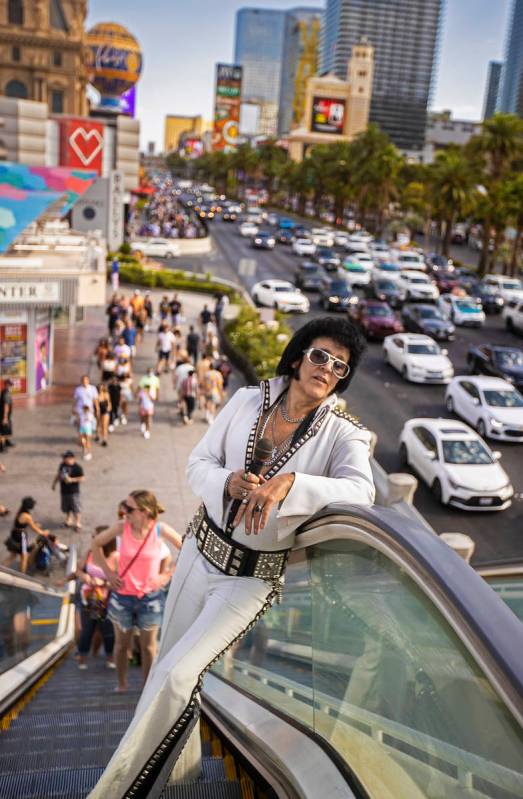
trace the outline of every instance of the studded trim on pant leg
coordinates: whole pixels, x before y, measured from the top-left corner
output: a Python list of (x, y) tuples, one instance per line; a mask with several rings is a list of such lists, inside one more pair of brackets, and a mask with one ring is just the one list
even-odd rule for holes
[[(207, 672), (219, 659), (226, 652), (252, 629), (258, 621), (271, 607), (275, 599), (278, 599), (281, 593), (281, 581), (274, 581), (263, 605), (248, 625), (222, 650), (209, 662), (199, 675), (196, 685), (191, 694), (188, 704), (181, 715), (144, 766), (130, 787), (121, 799), (146, 799), (151, 788), (164, 763), (183, 736), (192, 720), (196, 721), (199, 714), (199, 704), (196, 697), (201, 691), (204, 676)], [(185, 745), (184, 743), (177, 756), (178, 759)]]

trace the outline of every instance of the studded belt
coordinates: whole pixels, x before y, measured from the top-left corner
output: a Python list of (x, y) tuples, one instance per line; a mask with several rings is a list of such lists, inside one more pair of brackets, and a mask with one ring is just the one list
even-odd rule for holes
[(289, 549), (277, 551), (263, 551), (253, 550), (235, 541), (221, 530), (209, 517), (203, 504), (189, 525), (187, 535), (194, 534), (198, 548), (204, 557), (213, 565), (225, 574), (231, 576), (250, 576), (270, 581), (279, 579), (284, 574)]

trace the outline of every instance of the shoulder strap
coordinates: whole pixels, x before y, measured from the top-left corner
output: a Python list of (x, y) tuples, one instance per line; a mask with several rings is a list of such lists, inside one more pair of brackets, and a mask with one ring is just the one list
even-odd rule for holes
[(123, 571), (119, 575), (120, 579), (122, 579), (132, 566), (140, 554), (148, 540), (155, 525), (152, 525), (147, 535)]

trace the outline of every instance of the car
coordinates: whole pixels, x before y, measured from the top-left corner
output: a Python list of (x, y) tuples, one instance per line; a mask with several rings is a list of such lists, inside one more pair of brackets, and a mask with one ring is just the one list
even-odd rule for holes
[(236, 222), (238, 219), (238, 212), (231, 207), (225, 207), (222, 211), (222, 220), (225, 222)]
[[(466, 293), (480, 302), (483, 309), (486, 314), (500, 314), (504, 307), (505, 301), (498, 291), (496, 287), (476, 282), (470, 281), (468, 290), (466, 288)], [(460, 285), (465, 288), (464, 282), (460, 280)]]
[(433, 305), (425, 304), (408, 304), (403, 307), (401, 316), (403, 324), (406, 330), (410, 332), (421, 333), (429, 336), (437, 340), (453, 340), (455, 336), (455, 326), (443, 316), (439, 309)]
[(302, 225), (296, 225), (293, 230), (295, 238), (306, 238), (311, 239), (311, 233), (310, 229)]
[(313, 228), (310, 233), (313, 243), (318, 246), (332, 248), (334, 245), (334, 235), (332, 231), (321, 228)]
[(519, 300), (523, 301), (523, 286), (522, 281), (517, 278), (512, 278), (496, 274), (487, 274), (483, 279), (483, 284), (496, 287), (499, 293), (507, 303), (512, 300), (520, 301)]
[(211, 220), (214, 219), (216, 212), (215, 207), (211, 205), (202, 204), (198, 208), (194, 209), (197, 211), (198, 215), (201, 219)]
[(426, 256), (425, 260), (428, 272), (435, 272), (440, 270), (448, 271), (454, 269), (452, 260), (446, 256), (439, 254), (434, 253), (430, 253)]
[(243, 237), (247, 237), (251, 238), (258, 234), (259, 229), (258, 225), (251, 221), (245, 221), (240, 224), (239, 229), (239, 234)]
[(445, 397), (446, 406), (449, 413), (456, 413), (477, 429), (479, 435), (506, 441), (523, 442), (523, 395), (509, 382), (498, 377), (461, 375), (454, 378), (448, 386)]
[(484, 344), (469, 347), (467, 355), (467, 364), (471, 374), (484, 374), (501, 378), (512, 384), (519, 392), (523, 394), (523, 350), (513, 347)]
[(370, 254), (376, 263), (386, 263), (390, 261), (390, 251), (389, 247), (385, 242), (377, 241), (373, 241), (369, 246)]
[(310, 309), (310, 304), (308, 298), (295, 286), (291, 283), (287, 281), (275, 279), (269, 279), (255, 284), (251, 291), (251, 296), (256, 304), (274, 308), (281, 311), (288, 312), (296, 312), (307, 313)]
[(440, 418), (414, 418), (406, 422), (400, 434), (399, 443), (400, 459), (405, 466), (409, 466), (429, 486), (438, 502), (465, 510), (476, 511), (504, 510), (510, 506), (514, 491), (508, 475), (499, 463), (500, 453), (492, 451), (476, 432), (462, 422)]
[(403, 332), (403, 326), (388, 304), (377, 300), (365, 299), (350, 307), (349, 314), (352, 320), (358, 324), (367, 339), (373, 339), (382, 340), (391, 334)]
[(385, 362), (401, 373), (404, 379), (417, 383), (431, 383), (446, 384), (452, 379), (454, 372), (453, 366), (445, 350), (441, 350), (438, 344), (431, 338), (425, 335), (412, 333), (401, 334), (388, 336), (384, 339), (383, 348)]
[(462, 245), (466, 243), (467, 235), (467, 225), (459, 223), (452, 228), (451, 233), (451, 243), (453, 244)]
[(261, 225), (264, 220), (264, 214), (262, 210), (256, 206), (248, 206), (246, 210), (245, 220), (253, 223), (257, 225)]
[(453, 271), (440, 269), (434, 272), (431, 276), (440, 291), (440, 294), (447, 293), (459, 288), (459, 281)]
[(335, 231), (333, 235), (334, 235), (334, 245), (338, 247), (344, 247), (348, 243), (349, 239), (349, 233), (344, 231)]
[(294, 281), (295, 285), (302, 290), (317, 291), (321, 289), (324, 279), (325, 273), (321, 266), (313, 262), (307, 261), (299, 264), (295, 272)]
[(336, 271), (341, 264), (341, 260), (338, 254), (333, 249), (325, 247), (317, 247), (315, 255), (315, 260), (328, 271)]
[(370, 255), (369, 247), (366, 242), (360, 241), (352, 241), (352, 239), (348, 239), (350, 240), (345, 244), (343, 248), (348, 255), (364, 252)]
[(320, 306), (326, 311), (342, 311), (346, 312), (350, 305), (358, 303), (358, 297), (354, 295), (350, 287), (344, 278), (339, 276), (332, 278), (329, 276), (325, 276), (320, 289), (319, 302)]
[(280, 217), (279, 220), (279, 227), (282, 229), (287, 229), (291, 230), (295, 229), (296, 225), (295, 221), (289, 218), (284, 217)]
[(252, 247), (259, 249), (266, 249), (270, 250), (274, 249), (276, 242), (274, 236), (270, 233), (266, 231), (260, 231), (252, 238)]
[(314, 256), (316, 249), (316, 245), (311, 239), (301, 238), (296, 238), (292, 244), (292, 252), (296, 255), (301, 257), (306, 256)]
[(279, 227), (279, 217), (276, 213), (270, 212), (267, 215), (267, 224), (268, 224), (273, 227)]
[(372, 272), (373, 279), (384, 278), (395, 280), (399, 277), (402, 272), (401, 268), (395, 264), (388, 262), (381, 262), (375, 262)]
[(364, 245), (363, 249), (366, 249), (369, 244), (374, 240), (371, 234), (364, 230), (359, 230), (351, 233), (350, 236), (350, 242)]
[(440, 296), (438, 302), (438, 306), (445, 318), (450, 319), (456, 326), (481, 327), (485, 322), (485, 314), (480, 303), (474, 297), (445, 294)]
[(424, 272), (428, 270), (425, 262), (424, 256), (413, 250), (391, 250), (390, 258), (392, 262), (397, 264), (403, 270), (418, 270)]
[(130, 246), (133, 253), (142, 255), (148, 257), (172, 258), (180, 256), (180, 249), (178, 244), (172, 239), (152, 237), (150, 238), (131, 242)]
[(437, 287), (430, 278), (417, 271), (403, 271), (398, 277), (398, 283), (404, 290), (406, 294), (407, 300), (437, 301), (439, 297), (439, 291)]
[(372, 280), (367, 288), (367, 293), (369, 297), (386, 302), (393, 308), (400, 308), (406, 298), (406, 294), (403, 289), (399, 286), (397, 282), (388, 278), (378, 277), (374, 277), (374, 269)]
[(360, 252), (351, 253), (350, 257), (353, 262), (356, 262), (363, 266), (370, 271), (374, 268), (374, 262), (372, 258), (368, 252), (362, 251), (358, 251)]
[(371, 271), (358, 262), (354, 261), (349, 257), (344, 259), (342, 267), (346, 274), (346, 279), (351, 286), (366, 286), (370, 284), (371, 280)]
[(290, 229), (280, 229), (276, 232), (275, 237), (278, 243), (286, 245), (291, 245), (295, 238), (294, 231)]
[(523, 301), (509, 301), (506, 305), (503, 312), (503, 316), (507, 330), (513, 333), (517, 332), (523, 335)]

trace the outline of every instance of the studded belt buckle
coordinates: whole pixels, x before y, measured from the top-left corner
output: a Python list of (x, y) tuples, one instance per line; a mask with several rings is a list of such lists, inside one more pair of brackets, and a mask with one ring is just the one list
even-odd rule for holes
[(261, 579), (268, 580), (277, 579), (282, 575), (287, 557), (287, 552), (273, 553), (275, 552), (258, 552), (256, 564), (253, 571), (253, 576)]

